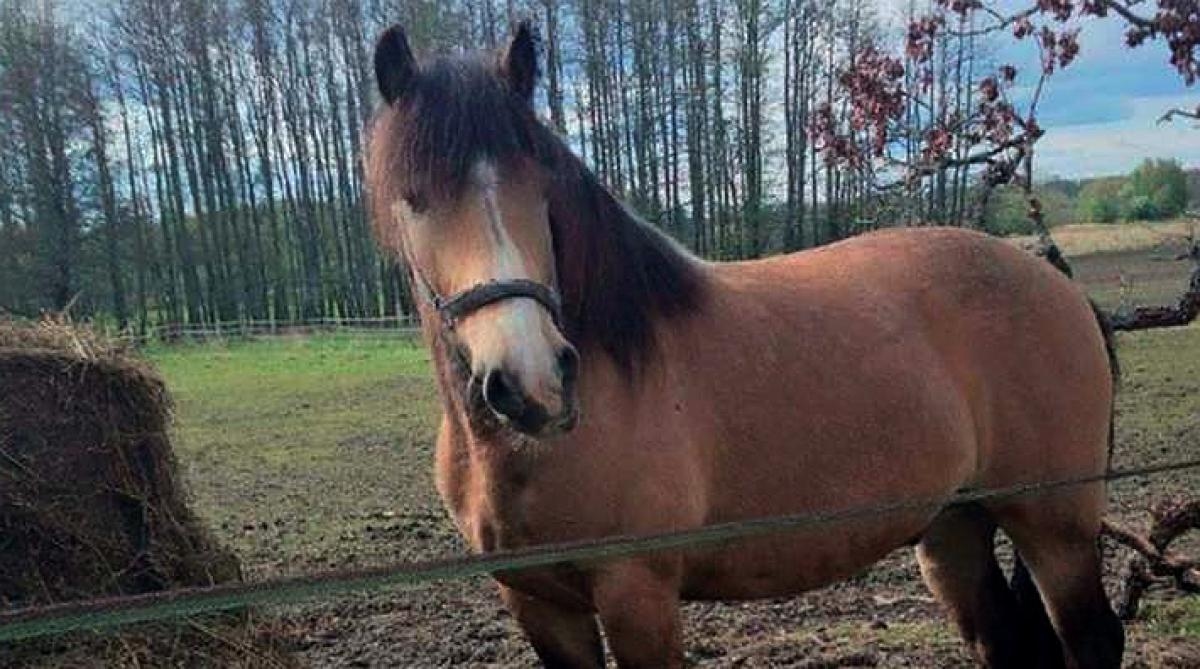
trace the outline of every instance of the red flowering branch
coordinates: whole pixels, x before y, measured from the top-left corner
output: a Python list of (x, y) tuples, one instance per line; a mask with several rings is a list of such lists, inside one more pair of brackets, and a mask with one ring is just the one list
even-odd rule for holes
[[(979, 170), (980, 216), (992, 188), (1017, 181), (1031, 196), (1033, 148), (1043, 133), (1037, 121), (1037, 107), (1047, 78), (1070, 65), (1080, 56), (1079, 19), (1111, 17), (1127, 24), (1126, 43), (1133, 49), (1149, 41), (1163, 40), (1170, 53), (1169, 63), (1190, 86), (1200, 75), (1197, 54), (1200, 37), (1200, 0), (1154, 0), (1154, 13), (1147, 13), (1148, 3), (1113, 0), (1037, 0), (1023, 9), (1004, 13), (980, 0), (936, 0), (936, 11), (909, 22), (902, 53), (893, 55), (869, 44), (853, 56), (838, 78), (840, 101), (849, 112), (844, 116), (837, 115), (833, 104), (820, 105), (809, 118), (809, 133), (827, 161), (891, 183), (874, 185), (882, 190), (911, 185), (947, 169), (972, 168)], [(990, 34), (1007, 30), (1014, 39), (1034, 41), (1041, 57), (1035, 93), (1021, 110), (1007, 96), (1019, 74), (1012, 65), (1002, 65), (972, 84), (978, 93), (968, 109), (936, 115), (926, 101), (934, 82), (934, 54), (940, 38)], [(1040, 203), (1030, 196), (1030, 217), (1043, 231), (1043, 239), (1050, 245), (1041, 217)], [(924, 127), (908, 127), (914, 108), (930, 112)], [(1200, 119), (1200, 108), (1194, 111), (1170, 110), (1164, 117), (1165, 121), (1177, 116)]]

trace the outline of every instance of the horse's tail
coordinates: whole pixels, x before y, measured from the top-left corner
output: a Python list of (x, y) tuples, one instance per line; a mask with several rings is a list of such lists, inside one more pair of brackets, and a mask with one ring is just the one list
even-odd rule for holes
[[(1096, 321), (1102, 335), (1108, 359), (1113, 386), (1114, 402), (1116, 389), (1121, 375), (1119, 360), (1116, 352), (1114, 331), (1110, 318), (1107, 313), (1096, 304), (1094, 300), (1089, 299), (1089, 303), (1092, 309)], [(1110, 416), (1108, 438), (1108, 466), (1111, 468), (1115, 440), (1114, 425), (1114, 410), (1110, 405)]]

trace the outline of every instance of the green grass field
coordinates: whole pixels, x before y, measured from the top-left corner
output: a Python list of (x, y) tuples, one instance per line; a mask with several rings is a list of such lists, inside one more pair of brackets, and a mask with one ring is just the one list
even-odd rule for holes
[[(432, 481), (432, 447), (439, 411), (426, 350), (404, 337), (316, 336), (154, 347), (146, 352), (166, 377), (177, 402), (177, 451), (197, 509), (219, 536), (239, 553), (252, 580), (332, 568), (459, 554), (463, 549), (437, 498)], [(1118, 402), (1118, 467), (1196, 456), (1200, 436), (1200, 324), (1191, 327), (1119, 336), (1119, 348), (1125, 376)], [(883, 649), (921, 664), (927, 646), (936, 648), (935, 663), (956, 666), (965, 657), (943, 622), (930, 623), (931, 608), (907, 555), (881, 568), (881, 578), (812, 597), (831, 611), (847, 610), (843, 617), (825, 619), (820, 628), (838, 631), (832, 646), (800, 646), (819, 655), (861, 646)], [(413, 662), (435, 652), (446, 629), (475, 628), (497, 635), (488, 662), (525, 663), (530, 658), (510, 622), (498, 632), (485, 631), (499, 613), (489, 590), (476, 581), (426, 592), (419, 612), (368, 609), (391, 622), (384, 632), (363, 638), (352, 623), (332, 624), (338, 637), (354, 638), (363, 649), (396, 643), (394, 625), (406, 626), (405, 656), (387, 655), (382, 664)], [(1181, 637), (1200, 637), (1200, 600), (1150, 595), (1143, 622), (1130, 628), (1139, 657), (1149, 658)], [(1192, 474), (1116, 485), (1113, 495), (1116, 511), (1129, 522), (1139, 522), (1151, 501), (1165, 495), (1200, 491), (1200, 476)], [(811, 631), (788, 629), (783, 619), (774, 641), (752, 640), (739, 631), (759, 608), (720, 609), (720, 626), (707, 633), (699, 622), (688, 643), (703, 649), (715, 633), (721, 647), (791, 644)], [(922, 601), (885, 629), (863, 623), (861, 606), (835, 603), (855, 587), (854, 601), (882, 592)], [(1147, 273), (1156, 267), (1157, 248), (1119, 251), (1122, 264)], [(1094, 268), (1112, 267), (1113, 256), (1094, 254), (1075, 259), (1085, 279)], [(1157, 289), (1164, 296), (1182, 286), (1163, 274)], [(328, 656), (306, 657), (313, 661), (343, 657), (347, 649), (335, 646)], [(1106, 304), (1105, 282), (1088, 283)], [(306, 626), (326, 624), (329, 616), (303, 619)], [(1190, 541), (1185, 548), (1200, 554), (1200, 542)], [(460, 642), (480, 643), (470, 631)], [(889, 585), (894, 572), (903, 585)]]
[(441, 515), (431, 481), (432, 444), (436, 426), (437, 408), (426, 351), (411, 339), (319, 336), (158, 347), (148, 352), (168, 380), (177, 404), (177, 450), (199, 510), (241, 554), (252, 572), (292, 572), (398, 556), (386, 554), (386, 547), (352, 540), (360, 529), (403, 514), (419, 520)]

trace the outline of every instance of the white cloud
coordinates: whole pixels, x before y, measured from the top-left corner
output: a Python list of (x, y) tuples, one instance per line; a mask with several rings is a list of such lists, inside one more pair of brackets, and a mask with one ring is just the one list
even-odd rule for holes
[(1131, 113), (1125, 118), (1116, 121), (1085, 124), (1062, 125), (1048, 129), (1045, 136), (1037, 145), (1035, 168), (1039, 174), (1075, 178), (1126, 173), (1147, 157), (1176, 158), (1186, 167), (1200, 167), (1200, 124), (1183, 119), (1167, 124), (1157, 124), (1158, 118), (1170, 107), (1194, 109), (1199, 101), (1198, 96), (1155, 96), (1127, 98), (1121, 101), (1129, 107)]

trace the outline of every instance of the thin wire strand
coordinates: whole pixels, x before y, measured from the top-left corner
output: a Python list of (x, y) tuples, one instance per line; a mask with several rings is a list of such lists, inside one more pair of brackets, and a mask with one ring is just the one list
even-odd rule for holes
[(1105, 474), (1018, 485), (1003, 488), (963, 491), (942, 499), (908, 500), (864, 507), (745, 520), (645, 536), (616, 536), (432, 561), (400, 563), (388, 566), (280, 579), (258, 583), (236, 583), (203, 588), (187, 588), (123, 597), (104, 598), (0, 612), (0, 643), (83, 630), (100, 630), (131, 624), (165, 620), (244, 608), (248, 606), (291, 604), (352, 593), (357, 593), (569, 563), (587, 563), (648, 553), (711, 546), (735, 540), (910, 511), (928, 511), (952, 506), (1043, 494), (1063, 488), (1200, 468), (1200, 459), (1192, 460), (1111, 471)]

